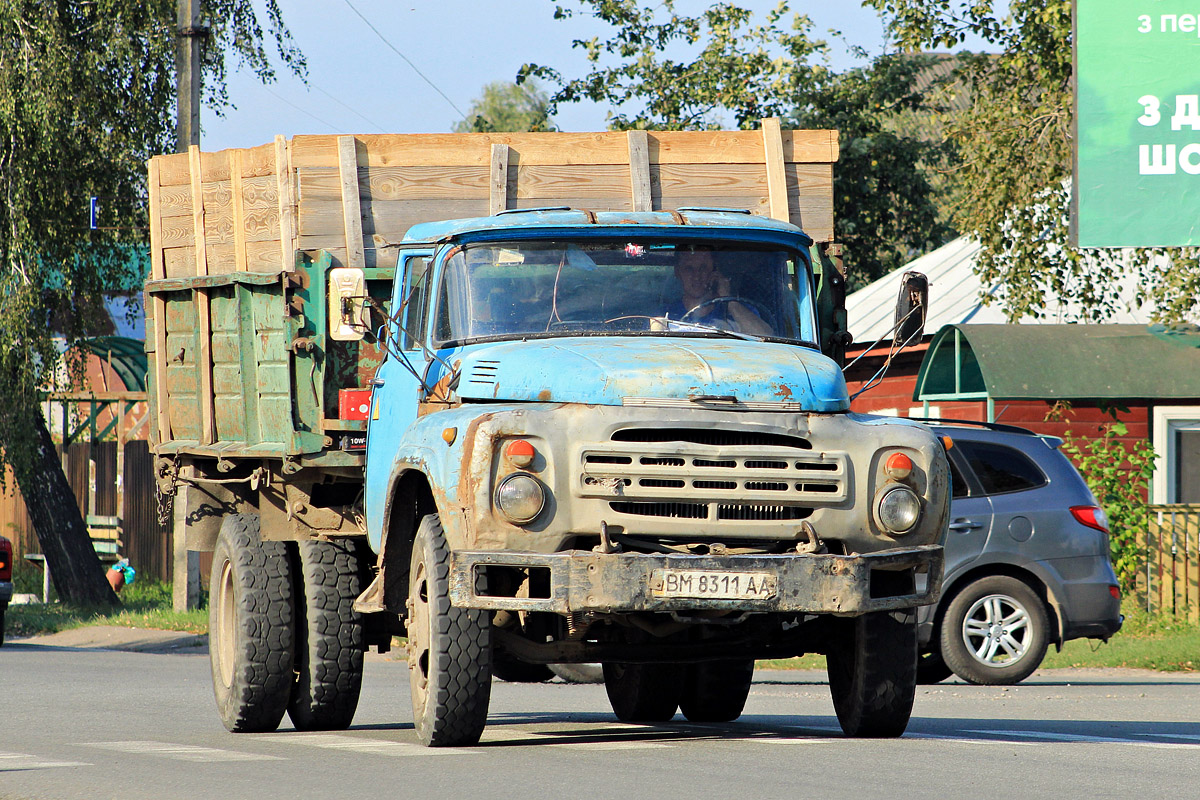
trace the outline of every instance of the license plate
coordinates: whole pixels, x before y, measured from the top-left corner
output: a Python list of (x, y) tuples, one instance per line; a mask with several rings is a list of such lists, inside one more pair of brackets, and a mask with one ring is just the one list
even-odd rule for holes
[(654, 597), (682, 598), (745, 599), (756, 600), (767, 599), (775, 596), (777, 589), (777, 578), (774, 574), (758, 572), (734, 572), (660, 569), (652, 571), (650, 587)]

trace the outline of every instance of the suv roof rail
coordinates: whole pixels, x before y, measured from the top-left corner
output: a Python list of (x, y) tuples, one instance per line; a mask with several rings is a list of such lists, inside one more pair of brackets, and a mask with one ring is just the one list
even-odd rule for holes
[(946, 418), (911, 417), (912, 420), (924, 423), (959, 425), (979, 427), (1000, 432), (1004, 432), (1039, 436), (1035, 432), (1023, 427), (991, 422)]

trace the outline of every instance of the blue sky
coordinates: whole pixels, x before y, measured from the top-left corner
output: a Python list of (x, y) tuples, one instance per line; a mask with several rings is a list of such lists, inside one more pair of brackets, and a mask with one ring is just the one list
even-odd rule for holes
[[(249, 72), (235, 72), (230, 75), (229, 94), (236, 107), (220, 118), (207, 108), (202, 111), (202, 148), (207, 151), (263, 144), (278, 134), (447, 132), (463, 115), (453, 107), (466, 111), (485, 83), (512, 79), (523, 62), (531, 61), (555, 67), (568, 76), (582, 75), (587, 65), (581, 53), (570, 46), (571, 40), (604, 33), (608, 27), (581, 16), (566, 21), (554, 21), (552, 0), (280, 0), (295, 41), (309, 60), (309, 86), (282, 72), (277, 83), (263, 87)], [(863, 9), (858, 0), (792, 0), (792, 10), (808, 14), (818, 34), (830, 40), (836, 69), (854, 65), (844, 42), (828, 36), (828, 29), (842, 30), (846, 42), (859, 45), (876, 55), (884, 50), (884, 27), (873, 9)], [(562, 108), (555, 121), (562, 130), (603, 130), (606, 109), (590, 104), (573, 104)], [(438, 88), (431, 87), (352, 10), (356, 9)], [(712, 4), (711, 0), (677, 0), (677, 10), (694, 14)], [(741, 0), (741, 5), (756, 10), (760, 21), (778, 0)], [(572, 7), (575, 0), (559, 0), (565, 6)]]

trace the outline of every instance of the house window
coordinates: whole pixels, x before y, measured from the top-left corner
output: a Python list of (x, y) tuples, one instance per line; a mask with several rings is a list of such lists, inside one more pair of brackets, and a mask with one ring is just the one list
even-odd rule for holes
[(1156, 455), (1156, 461), (1152, 489), (1153, 501), (1157, 503), (1187, 503), (1200, 504), (1200, 406), (1170, 406), (1154, 408), (1153, 424), (1154, 430), (1153, 443)]

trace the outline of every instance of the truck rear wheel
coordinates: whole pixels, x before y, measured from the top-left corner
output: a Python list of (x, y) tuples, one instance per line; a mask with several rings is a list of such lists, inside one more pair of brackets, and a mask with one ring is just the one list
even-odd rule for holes
[(293, 564), (296, 574), (296, 644), (295, 677), (287, 712), (297, 730), (331, 730), (348, 728), (353, 718), (360, 694), (364, 651), (362, 618), (352, 607), (361, 591), (361, 575), (355, 541), (350, 540), (334, 541), (310, 541), (298, 542), (298, 557)]
[(605, 688), (612, 708), (619, 720), (626, 722), (668, 722), (675, 715), (681, 691), (679, 665), (655, 663), (641, 664), (605, 662), (603, 666)]
[(419, 740), (427, 746), (453, 746), (477, 743), (485, 726), (490, 697), (491, 666), (490, 623), (486, 611), (452, 607), (449, 597), (449, 552), (440, 521), (436, 514), (426, 516), (420, 523), (412, 549), (407, 623), (409, 672), (414, 724)]
[(704, 662), (689, 665), (686, 670), (679, 702), (679, 709), (690, 722), (729, 722), (737, 719), (742, 713), (750, 690), (754, 668), (754, 661), (749, 659), (726, 661)]
[(240, 514), (224, 517), (213, 556), (209, 604), (210, 658), (216, 703), (223, 724), (231, 732), (262, 732), (276, 729), (288, 704), (293, 675), (294, 643), (291, 570), (284, 542), (261, 542), (258, 515)]
[(911, 610), (873, 612), (851, 619), (837, 620), (837, 640), (827, 656), (829, 684), (837, 718), (845, 734), (852, 737), (879, 738), (901, 736), (907, 727), (915, 697), (917, 646), (916, 614)]

